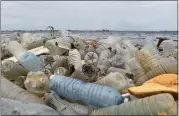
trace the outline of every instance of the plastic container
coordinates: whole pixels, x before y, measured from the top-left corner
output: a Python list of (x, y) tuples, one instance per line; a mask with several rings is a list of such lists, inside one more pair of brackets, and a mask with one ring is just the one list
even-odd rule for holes
[(38, 71), (39, 72), (29, 72), (24, 83), (27, 90), (32, 93), (36, 95), (41, 97), (42, 96), (47, 92), (49, 91), (49, 81), (47, 76), (42, 72)]
[(42, 36), (38, 34), (24, 33), (22, 37), (21, 45), (26, 49), (30, 49), (28, 50), (41, 46), (42, 44)]
[(67, 98), (73, 100), (78, 101), (76, 100), (82, 101), (93, 106), (98, 107), (105, 107), (120, 104), (124, 102), (124, 99), (117, 90), (111, 87), (105, 86), (100, 85), (91, 83), (86, 83), (80, 80), (75, 79), (68, 77), (62, 76), (52, 75), (50, 79), (50, 89), (54, 91), (59, 95)]
[(23, 102), (21, 101), (13, 100), (5, 98), (1, 98), (0, 107), (1, 105), (0, 109), (1, 115), (59, 115), (55, 110), (45, 105), (34, 103)]
[(75, 112), (76, 111), (72, 109), (65, 101), (66, 100), (62, 100), (55, 92), (50, 92), (52, 93), (46, 93), (44, 96), (45, 101), (47, 105), (55, 109), (59, 114), (64, 115), (79, 115)]
[(84, 60), (85, 60), (86, 63), (92, 64), (96, 65), (98, 61), (98, 55), (96, 53), (92, 52), (88, 52), (85, 56)]
[(7, 44), (7, 49), (13, 54), (18, 61), (20, 60), (21, 56), (23, 56), (26, 52), (26, 50), (16, 41), (10, 41), (8, 45)]
[(82, 63), (81, 56), (78, 50), (76, 49), (72, 50), (69, 51), (68, 64), (73, 65), (74, 65), (75, 70), (76, 69), (80, 68), (80, 71), (82, 67)]
[(164, 56), (168, 56), (175, 51), (175, 45), (173, 40), (166, 40), (161, 43), (161, 47), (163, 48), (163, 52)]
[(119, 91), (120, 92), (124, 90), (126, 90), (130, 87), (133, 87), (134, 85), (134, 83), (130, 83), (131, 81), (120, 73), (118, 72), (113, 72), (115, 73), (111, 73), (107, 75), (107, 76), (103, 78), (98, 81), (94, 82), (97, 84), (108, 86), (112, 87)]
[(44, 102), (38, 97), (32, 94), (31, 94), (27, 91), (14, 84), (3, 77), (1, 79), (1, 97), (9, 98), (10, 99), (19, 100), (24, 102), (28, 102), (37, 103), (44, 104)]
[(124, 69), (125, 60), (124, 59), (121, 55), (117, 55), (113, 56), (110, 60), (112, 68), (113, 67), (120, 68)]
[(72, 44), (68, 43), (55, 39), (51, 39), (53, 40), (48, 40), (45, 44), (45, 46), (48, 50), (49, 48), (50, 54), (50, 55), (54, 56), (57, 55), (61, 55), (65, 53), (66, 52), (71, 49), (71, 45)]
[(24, 53), (21, 57), (20, 56), (19, 63), (29, 71), (37, 72), (38, 71), (42, 70), (44, 67), (43, 61), (38, 57), (34, 54), (30, 52), (28, 52)]
[(120, 105), (110, 106), (112, 107), (103, 108), (96, 110), (95, 110), (89, 115), (177, 115), (177, 105), (173, 98), (170, 94), (166, 93), (167, 94), (159, 94), (148, 97), (146, 97), (142, 99), (135, 100), (130, 102), (124, 103)]
[(150, 38), (146, 38), (144, 43), (144, 47), (143, 50), (144, 48), (150, 51), (155, 57), (159, 57), (159, 52), (156, 45), (153, 43), (154, 40)]
[(54, 72), (54, 75), (61, 75), (68, 76), (69, 74), (68, 70), (62, 67), (58, 67)]
[(17, 77), (22, 76), (26, 76), (28, 72), (28, 70), (27, 70), (23, 67), (17, 63), (14, 62), (10, 60), (6, 61), (2, 64), (2, 70), (1, 70), (3, 74), (5, 77), (6, 78), (9, 80), (16, 80)]

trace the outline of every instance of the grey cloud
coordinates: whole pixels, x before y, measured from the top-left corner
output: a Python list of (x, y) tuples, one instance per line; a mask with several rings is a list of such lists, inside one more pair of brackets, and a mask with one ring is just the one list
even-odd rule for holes
[(1, 12), (1, 28), (4, 29), (45, 29), (48, 25), (52, 25), (57, 29), (82, 29), (80, 30), (87, 29), (100, 29), (105, 28), (117, 30), (177, 30), (177, 2), (173, 1), (169, 2), (170, 1), (148, 1), (144, 2), (124, 1), (72, 1), (38, 1), (33, 2), (27, 1), (1, 1), (1, 7), (2, 11)]

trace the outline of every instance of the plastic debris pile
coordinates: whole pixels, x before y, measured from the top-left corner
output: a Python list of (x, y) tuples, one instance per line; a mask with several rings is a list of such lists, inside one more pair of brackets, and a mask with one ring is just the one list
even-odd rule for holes
[[(177, 66), (177, 50), (174, 45), (172, 40), (166, 40), (161, 44), (163, 51), (159, 51), (156, 46), (150, 41), (146, 40), (145, 45), (135, 45), (128, 39), (124, 39), (116, 38), (111, 36), (106, 39), (89, 40), (69, 33), (64, 33), (60, 32), (58, 37), (54, 34), (52, 26), (51, 28), (51, 36), (46, 37), (35, 34), (24, 33), (20, 40), (18, 39), (9, 41), (7, 44), (3, 43), (3, 50), (7, 51), (15, 57), (9, 58), (2, 61), (1, 93), (2, 97), (0, 104), (0, 111), (2, 115), (68, 115), (177, 115), (178, 92), (177, 89), (178, 85)], [(36, 49), (36, 48), (43, 46), (42, 48)], [(4, 51), (2, 54), (6, 54)]]

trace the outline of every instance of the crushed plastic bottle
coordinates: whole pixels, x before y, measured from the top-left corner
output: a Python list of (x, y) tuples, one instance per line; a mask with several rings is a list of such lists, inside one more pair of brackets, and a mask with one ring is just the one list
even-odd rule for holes
[(167, 94), (159, 94), (148, 97), (146, 97), (142, 99), (135, 100), (130, 102), (124, 103), (120, 105), (116, 105), (105, 108), (97, 109), (99, 110), (95, 110), (89, 115), (158, 115), (162, 114), (171, 115), (177, 115), (177, 105), (173, 98), (170, 94), (166, 93)]
[(47, 92), (49, 91), (49, 81), (47, 76), (42, 72), (38, 71), (39, 72), (29, 72), (26, 79), (24, 83), (27, 90), (32, 93), (37, 95), (38, 96), (42, 96)]
[(45, 105), (36, 103), (25, 102), (9, 99), (5, 98), (1, 98), (0, 107), (1, 105), (0, 109), (1, 115), (59, 115), (56, 111), (49, 107)]
[[(120, 94), (116, 89), (115, 89), (111, 87), (105, 86), (100, 85), (91, 83), (84, 83), (83, 81), (75, 79), (68, 77), (62, 76), (52, 75), (50, 81), (50, 89), (54, 91), (59, 95), (75, 101), (78, 100), (82, 101), (88, 104), (90, 104), (96, 107), (106, 107), (108, 106), (120, 104), (124, 102), (123, 96), (122, 98)], [(93, 88), (93, 91), (90, 89)], [(96, 95), (99, 94), (101, 95)], [(66, 86), (67, 85), (69, 86)]]

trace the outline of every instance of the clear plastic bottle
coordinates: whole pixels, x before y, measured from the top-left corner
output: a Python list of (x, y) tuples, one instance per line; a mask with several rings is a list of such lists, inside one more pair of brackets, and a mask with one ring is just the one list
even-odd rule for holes
[(23, 67), (25, 68), (29, 71), (39, 71), (43, 69), (44, 67), (43, 61), (38, 57), (34, 54), (30, 52), (26, 52), (26, 50), (16, 41), (11, 41), (10, 43), (9, 41), (8, 47), (7, 45), (8, 50), (12, 53)]
[(105, 86), (100, 85), (91, 83), (86, 83), (80, 80), (74, 79), (69, 77), (53, 75), (50, 78), (50, 89), (54, 91), (59, 95), (67, 98), (73, 100), (79, 100), (96, 107), (105, 107), (120, 104), (124, 102), (124, 99), (117, 90), (111, 87)]
[(173, 40), (166, 40), (161, 43), (161, 47), (163, 48), (163, 54), (164, 56), (168, 56), (174, 52), (175, 50), (175, 45)]
[(177, 115), (177, 105), (174, 99), (171, 94), (167, 93), (163, 93), (165, 94), (159, 94), (148, 97), (142, 98), (143, 99), (138, 99), (133, 101), (124, 103), (120, 105), (116, 105), (105, 108), (98, 109), (93, 111), (90, 115), (165, 115)]

